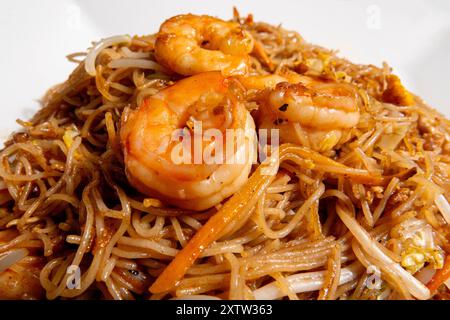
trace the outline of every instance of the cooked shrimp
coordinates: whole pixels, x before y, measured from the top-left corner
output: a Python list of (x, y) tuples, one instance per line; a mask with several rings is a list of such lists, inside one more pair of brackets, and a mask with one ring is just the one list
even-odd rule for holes
[(217, 71), (221, 70), (224, 75), (229, 75), (246, 74), (250, 63), (249, 56), (253, 49), (254, 43), (252, 36), (241, 28), (239, 24), (234, 22), (228, 22), (209, 16), (199, 16), (190, 14), (176, 16), (163, 23), (160, 29), (155, 45), (155, 56), (159, 63), (176, 72), (183, 75), (192, 75), (209, 71)]
[[(237, 191), (247, 180), (253, 162), (255, 133), (253, 119), (243, 104), (235, 98), (229, 89), (230, 81), (218, 72), (207, 72), (183, 79), (146, 100), (144, 104), (124, 117), (121, 134), (122, 143), (124, 148), (126, 171), (131, 184), (147, 195), (160, 197), (169, 203), (186, 209), (199, 210), (210, 208)], [(222, 151), (227, 150), (227, 156), (220, 155), (220, 148), (214, 149), (210, 154), (219, 161), (207, 161), (205, 154), (212, 144), (223, 142)], [(193, 144), (188, 142), (187, 147), (182, 150), (188, 161), (180, 161), (176, 159), (180, 152), (180, 131), (184, 143), (193, 135)], [(196, 133), (195, 124), (201, 124), (205, 139), (210, 128), (216, 133), (212, 142), (201, 139), (202, 133)], [(235, 139), (230, 139), (226, 132), (229, 129), (242, 132), (242, 143), (236, 143)], [(196, 159), (198, 154), (203, 155), (203, 159)]]
[(293, 73), (289, 74), (247, 77), (239, 81), (248, 89), (267, 90), (257, 115), (257, 124), (260, 129), (279, 129), (280, 141), (305, 145), (319, 151), (326, 151), (331, 149), (345, 137), (343, 130), (351, 128), (359, 122), (359, 102), (356, 91), (351, 85), (341, 83), (327, 82)]

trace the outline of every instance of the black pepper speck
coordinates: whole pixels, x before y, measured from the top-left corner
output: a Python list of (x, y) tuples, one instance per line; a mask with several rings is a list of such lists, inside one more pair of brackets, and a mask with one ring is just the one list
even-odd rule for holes
[(287, 104), (283, 104), (280, 108), (279, 106), (279, 110), (283, 112), (285, 112), (287, 109), (289, 105)]

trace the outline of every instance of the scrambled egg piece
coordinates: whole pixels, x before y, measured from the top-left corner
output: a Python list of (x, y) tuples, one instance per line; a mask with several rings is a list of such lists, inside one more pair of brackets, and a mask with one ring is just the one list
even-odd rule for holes
[(421, 269), (428, 263), (431, 264), (434, 269), (439, 269), (443, 267), (444, 259), (444, 254), (442, 249), (435, 244), (433, 233), (431, 226), (423, 221), (415, 218), (412, 218), (405, 221), (397, 227), (401, 227), (400, 238), (402, 244), (401, 259), (401, 265), (412, 274), (414, 274)]
[(63, 140), (67, 148), (70, 149), (71, 145), (72, 146), (75, 136), (76, 138), (79, 134), (79, 132), (75, 130), (69, 129), (67, 130), (66, 130), (63, 136)]
[[(75, 128), (73, 129), (68, 129), (65, 131), (63, 136), (62, 139), (68, 150), (69, 149), (70, 149), (73, 143), (75, 138), (80, 134), (78, 130)], [(81, 157), (81, 153), (76, 150), (75, 149), (74, 155), (75, 159), (80, 159)]]
[(412, 274), (414, 274), (418, 271), (425, 266), (426, 263), (430, 263), (434, 269), (439, 269), (443, 267), (443, 263), (444, 259), (441, 251), (435, 249), (416, 247), (418, 246), (411, 245), (404, 250), (401, 256), (401, 265), (408, 271)]

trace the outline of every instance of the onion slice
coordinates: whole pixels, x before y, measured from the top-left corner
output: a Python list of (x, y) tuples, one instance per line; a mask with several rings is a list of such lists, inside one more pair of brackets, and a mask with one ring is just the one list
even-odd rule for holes
[(450, 206), (447, 200), (443, 194), (441, 194), (436, 197), (434, 202), (440, 211), (444, 218), (448, 225), (449, 223), (450, 225)]
[(126, 35), (119, 36), (115, 36), (108, 38), (102, 40), (94, 45), (89, 51), (86, 58), (85, 63), (85, 69), (87, 73), (93, 77), (97, 76), (96, 75), (96, 61), (97, 57), (101, 51), (108, 47), (121, 44), (125, 44), (130, 45), (132, 40), (130, 36)]
[[(323, 286), (325, 281), (326, 271), (316, 271), (314, 272), (309, 272), (292, 275), (285, 278), (292, 291), (296, 293), (308, 292), (320, 290)], [(283, 292), (279, 287), (275, 281), (253, 291), (254, 297), (257, 300), (272, 300), (281, 298), (285, 296)], [(347, 267), (342, 269), (340, 274), (339, 285), (345, 284), (357, 278), (358, 275), (362, 272), (363, 268), (359, 262), (356, 262)]]
[(415, 277), (425, 285), (430, 282), (436, 272), (436, 270), (430, 265), (427, 266), (423, 268), (415, 274)]
[(28, 250), (24, 248), (19, 248), (21, 249), (16, 249), (5, 253), (0, 256), (0, 273), (3, 272), (16, 263), (21, 260), (28, 255)]

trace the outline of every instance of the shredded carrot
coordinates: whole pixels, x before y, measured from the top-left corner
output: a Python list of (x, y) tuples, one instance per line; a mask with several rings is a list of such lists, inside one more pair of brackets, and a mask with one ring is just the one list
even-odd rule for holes
[(209, 219), (207, 223), (202, 227), (164, 270), (149, 289), (153, 293), (160, 293), (172, 290), (183, 277), (187, 271), (203, 251), (214, 241), (218, 238), (223, 230), (241, 214), (253, 206), (258, 198), (265, 190), (274, 179), (276, 175), (265, 176), (263, 170), (269, 167), (261, 165), (249, 180), (242, 190), (234, 195), (229, 201), (227, 201), (219, 211)]
[(315, 169), (337, 174), (342, 174), (356, 183), (362, 183), (372, 185), (382, 185), (389, 181), (386, 177), (371, 173), (366, 170), (351, 168), (341, 163), (337, 162), (310, 149), (288, 144), (283, 146), (286, 148), (286, 153), (291, 153), (286, 155), (286, 160), (291, 160), (296, 162), (298, 157), (311, 160), (314, 162), (314, 167), (310, 169)]
[(272, 71), (274, 70), (274, 65), (272, 61), (268, 55), (267, 54), (261, 42), (256, 40), (255, 39), (254, 45), (254, 49), (253, 51), (256, 56), (261, 59), (264, 64)]
[(436, 291), (446, 280), (450, 278), (450, 256), (449, 254), (446, 258), (443, 268), (437, 271), (433, 277), (427, 285), (428, 289), (432, 292)]
[(268, 161), (268, 163), (260, 165), (242, 189), (227, 201), (219, 211), (209, 219), (207, 223), (201, 228), (181, 251), (176, 256), (160, 275), (150, 288), (150, 292), (155, 293), (167, 292), (173, 289), (204, 250), (214, 241), (218, 239), (226, 228), (240, 216), (249, 212), (254, 206), (261, 195), (275, 178), (276, 174), (267, 174), (278, 167), (281, 162), (287, 160), (299, 163), (306, 160), (312, 161), (313, 165), (312, 169), (322, 166), (326, 166), (330, 168), (330, 172), (333, 172), (351, 177), (357, 180), (363, 180), (372, 181), (380, 178), (371, 176), (369, 172), (362, 170), (350, 168), (308, 149), (290, 144), (285, 144), (279, 147), (278, 160), (274, 154), (271, 158), (279, 161)]

